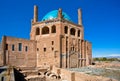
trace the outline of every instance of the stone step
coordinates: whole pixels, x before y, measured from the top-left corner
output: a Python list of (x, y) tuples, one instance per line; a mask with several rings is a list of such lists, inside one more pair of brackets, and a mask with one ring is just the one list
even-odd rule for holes
[(36, 70), (36, 68), (34, 67), (17, 67), (16, 66), (17, 70), (22, 71), (26, 71), (29, 70), (27, 71), (32, 70)]
[(30, 76), (25, 78), (26, 80), (27, 81), (46, 81), (46, 77), (42, 76), (36, 76), (38, 75), (34, 76)]
[(21, 71), (21, 72), (24, 76), (28, 76), (37, 75), (43, 75), (37, 71)]

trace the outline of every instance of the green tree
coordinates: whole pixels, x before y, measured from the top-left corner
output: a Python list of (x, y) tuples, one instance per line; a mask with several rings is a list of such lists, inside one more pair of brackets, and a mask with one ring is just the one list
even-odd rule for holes
[(96, 61), (99, 61), (99, 58), (95, 58), (92, 60)]

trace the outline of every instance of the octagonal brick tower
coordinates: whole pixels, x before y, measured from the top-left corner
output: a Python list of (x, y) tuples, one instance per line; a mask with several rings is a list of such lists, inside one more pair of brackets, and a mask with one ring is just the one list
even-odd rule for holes
[(90, 65), (91, 64), (92, 56), (92, 52), (91, 43), (85, 40), (84, 39), (84, 29), (82, 25), (82, 20), (81, 9), (78, 9), (78, 24), (73, 23), (70, 17), (64, 12), (63, 12), (61, 8), (58, 10), (54, 10), (46, 14), (41, 21), (38, 21), (38, 7), (36, 6), (34, 6), (34, 17), (32, 21), (31, 33), (30, 34), (30, 39), (33, 40), (37, 41), (37, 45), (36, 49), (37, 59), (36, 58), (37, 67), (46, 66), (54, 65), (61, 68), (78, 68), (83, 66)]

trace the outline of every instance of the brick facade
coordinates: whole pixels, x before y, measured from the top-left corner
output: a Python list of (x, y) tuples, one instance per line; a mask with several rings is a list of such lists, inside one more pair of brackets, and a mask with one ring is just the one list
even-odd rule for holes
[(23, 39), (4, 36), (3, 37), (2, 42), (2, 46), (1, 57), (3, 61), (3, 65), (11, 65), (19, 67), (40, 67), (44, 66), (49, 67), (50, 65), (54, 65), (61, 68), (78, 68), (84, 66), (90, 65), (91, 64), (92, 56), (92, 44), (84, 39), (84, 29), (82, 25), (81, 12), (80, 8), (79, 10), (78, 8), (78, 24), (76, 24), (70, 21), (63, 18), (62, 15), (62, 9), (59, 9), (58, 12), (58, 17), (54, 19), (42, 21), (38, 21), (38, 8), (36, 5), (34, 8), (34, 17), (31, 23), (32, 23), (30, 35), (30, 40)]
[[(31, 40), (27, 40), (23, 39), (10, 37), (4, 36), (3, 39), (4, 43), (2, 43), (3, 53), (4, 54), (3, 57), (4, 63), (3, 61), (4, 65), (9, 65), (21, 67), (36, 67), (36, 50), (35, 52), (36, 48), (36, 42)], [(19, 44), (22, 44), (21, 48), (20, 46), (19, 48)]]

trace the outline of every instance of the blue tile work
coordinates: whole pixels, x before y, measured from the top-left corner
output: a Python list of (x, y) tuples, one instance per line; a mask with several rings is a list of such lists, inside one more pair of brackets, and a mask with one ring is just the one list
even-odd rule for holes
[[(42, 19), (42, 21), (54, 19), (58, 17), (58, 10), (54, 10), (50, 12), (45, 15)], [(69, 21), (72, 21), (70, 17), (64, 12), (62, 12), (63, 18)]]

